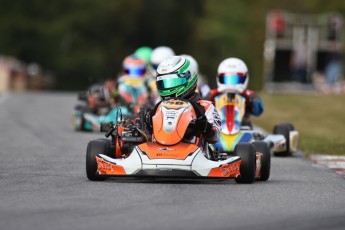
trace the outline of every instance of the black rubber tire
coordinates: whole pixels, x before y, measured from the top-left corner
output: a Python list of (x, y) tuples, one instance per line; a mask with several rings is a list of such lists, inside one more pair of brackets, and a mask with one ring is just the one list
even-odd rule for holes
[(274, 134), (279, 134), (284, 136), (286, 140), (286, 144), (287, 148), (286, 151), (277, 153), (274, 153), (275, 156), (291, 156), (292, 154), (292, 153), (290, 149), (290, 131), (292, 131), (294, 130), (294, 126), (292, 124), (288, 123), (282, 123), (284, 124), (279, 124), (274, 126), (273, 133)]
[(112, 149), (111, 146), (111, 140), (106, 138), (101, 138), (97, 139), (97, 141), (101, 141), (105, 143), (106, 143), (107, 147), (107, 148), (103, 154), (108, 156), (112, 158), (116, 158), (115, 153), (115, 149)]
[(98, 175), (97, 168), (97, 163), (95, 157), (99, 154), (103, 154), (107, 155), (108, 152), (110, 148), (110, 144), (105, 141), (101, 139), (102, 140), (94, 140), (89, 142), (87, 147), (86, 158), (86, 174), (89, 180), (94, 181), (102, 181), (106, 179), (106, 177)]
[(259, 180), (262, 181), (266, 181), (268, 180), (270, 176), (271, 160), (271, 150), (269, 144), (263, 141), (256, 141), (252, 143), (254, 145), (256, 152), (258, 152), (262, 153), (261, 162), (261, 172)]
[(241, 157), (242, 162), (240, 166), (240, 176), (234, 180), (238, 183), (244, 183), (249, 184), (254, 182), (255, 180), (256, 166), (256, 152), (253, 144), (249, 143), (238, 143), (235, 148), (234, 150), (234, 154)]

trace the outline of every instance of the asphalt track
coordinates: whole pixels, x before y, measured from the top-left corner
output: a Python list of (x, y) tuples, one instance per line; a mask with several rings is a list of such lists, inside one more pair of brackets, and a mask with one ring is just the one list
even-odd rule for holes
[(0, 106), (0, 229), (32, 230), (49, 229), (168, 229), (276, 229), (345, 229), (345, 179), (326, 168), (313, 166), (299, 154), (291, 158), (272, 158), (272, 168), (271, 177), (268, 182), (259, 182), (249, 185), (240, 185), (232, 181), (201, 181), (120, 179), (114, 179), (103, 182), (92, 182), (87, 179), (85, 173), (85, 153), (87, 142), (102, 134), (78, 133), (71, 129), (71, 110), (76, 101), (76, 94), (42, 93), (28, 93), (24, 94), (11, 94)]

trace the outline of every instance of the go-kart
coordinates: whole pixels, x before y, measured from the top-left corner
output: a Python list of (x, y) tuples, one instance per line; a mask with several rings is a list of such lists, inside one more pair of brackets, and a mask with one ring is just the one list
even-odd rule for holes
[(101, 124), (101, 131), (106, 132), (105, 136), (111, 139), (99, 139), (88, 142), (86, 154), (86, 173), (89, 180), (96, 181), (104, 180), (109, 177), (120, 177), (124, 176), (141, 177), (163, 177), (186, 178), (211, 178), (234, 179), (238, 183), (252, 183), (256, 180), (266, 180), (268, 170), (267, 165), (260, 164), (263, 154), (257, 153), (252, 143), (238, 143), (234, 149), (233, 155), (224, 154), (213, 152), (207, 143), (202, 141), (202, 136), (197, 134), (199, 131), (195, 124), (196, 116), (195, 110), (190, 102), (179, 99), (169, 99), (160, 103), (152, 119), (153, 123), (153, 128), (152, 135), (148, 135), (149, 132), (144, 122), (145, 110), (141, 110), (140, 114), (140, 118), (136, 119), (134, 123), (126, 121), (122, 121), (106, 123)]
[[(220, 141), (215, 144), (214, 148), (218, 151), (230, 153), (234, 151), (235, 147), (238, 143), (252, 143), (257, 151), (269, 156), (271, 151), (277, 156), (290, 156), (293, 152), (297, 151), (299, 132), (294, 130), (294, 125), (287, 123), (275, 125), (273, 130), (273, 134), (267, 134), (258, 129), (253, 128), (252, 124), (245, 119), (245, 97), (239, 94), (229, 93), (224, 93), (215, 97), (215, 106), (221, 118), (222, 131)], [(267, 158), (267, 163), (269, 163), (268, 156)]]
[(128, 119), (134, 119), (137, 117), (133, 113), (129, 106), (119, 106), (112, 108), (98, 108), (94, 109), (87, 106), (82, 106), (78, 105), (80, 106), (76, 106), (73, 112), (73, 118), (72, 125), (75, 130), (80, 131), (84, 131), (99, 132), (101, 123), (116, 121), (119, 113), (121, 110), (122, 115)]
[(115, 106), (106, 106), (100, 107), (90, 106), (90, 103), (88, 103), (88, 95), (79, 94), (78, 99), (85, 102), (80, 104), (75, 107), (73, 113), (73, 129), (80, 131), (90, 131), (99, 132), (101, 123), (114, 122), (117, 120), (117, 113), (118, 115), (120, 110), (122, 116), (127, 119), (134, 119), (138, 116), (140, 105), (145, 104), (147, 100), (147, 90), (144, 84), (143, 80), (135, 78), (128, 78), (130, 77), (119, 80), (118, 85), (118, 99), (119, 103)]

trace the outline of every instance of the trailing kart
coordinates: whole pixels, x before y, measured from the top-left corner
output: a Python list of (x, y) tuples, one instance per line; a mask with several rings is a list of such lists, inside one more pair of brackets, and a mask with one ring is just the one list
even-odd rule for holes
[[(135, 119), (138, 115), (140, 106), (147, 102), (147, 90), (142, 79), (132, 78), (127, 77), (118, 81), (118, 102), (116, 106), (111, 106), (111, 103), (109, 103), (105, 106), (95, 106), (91, 101), (93, 95), (79, 95), (78, 99), (85, 102), (84, 103), (77, 105), (74, 110), (73, 115), (73, 129), (80, 131), (90, 131), (99, 132), (101, 123), (114, 122), (118, 119), (117, 116), (120, 110), (122, 116), (127, 119)], [(108, 93), (106, 91), (103, 86), (100, 91), (103, 98), (110, 97), (104, 95)]]
[(264, 164), (269, 164), (269, 156), (271, 151), (277, 156), (290, 156), (293, 152), (297, 151), (298, 139), (299, 135), (298, 131), (295, 131), (293, 125), (288, 123), (284, 124), (279, 124), (274, 127), (273, 132), (274, 134), (268, 135), (257, 129), (253, 128), (252, 124), (246, 120), (244, 116), (245, 112), (245, 98), (239, 94), (229, 93), (223, 93), (215, 98), (215, 106), (221, 117), (222, 131), (220, 141), (215, 144), (214, 147), (217, 151), (225, 152), (230, 154), (234, 152), (235, 146), (241, 143), (252, 143), (255, 147), (256, 151), (261, 153), (265, 156), (261, 159), (266, 159)]
[(86, 158), (86, 173), (88, 178), (93, 181), (103, 180), (108, 177), (127, 176), (142, 177), (140, 176), (159, 177), (205, 178), (214, 178), (235, 179), (237, 183), (251, 183), (258, 179), (265, 177), (266, 170), (261, 163), (262, 154), (256, 154), (255, 145), (250, 143), (239, 143), (234, 150), (234, 156), (212, 152), (207, 143), (201, 145), (201, 136), (188, 135), (188, 133), (198, 133), (194, 122), (196, 118), (195, 112), (193, 106), (187, 101), (176, 99), (170, 99), (164, 101), (159, 105), (153, 118), (153, 133), (151, 137), (148, 137), (144, 121), (145, 110), (142, 110), (140, 114), (141, 118), (137, 119), (134, 123), (124, 121), (116, 123), (106, 123), (101, 125), (101, 131), (106, 132), (105, 136), (112, 139), (100, 139), (94, 140), (88, 143)]
[(87, 106), (77, 106), (73, 113), (73, 120), (72, 124), (74, 129), (78, 131), (84, 131), (99, 132), (101, 123), (109, 122), (113, 122), (117, 120), (120, 113), (121, 114), (128, 119), (135, 119), (136, 117), (127, 106), (120, 106), (112, 108), (103, 108), (93, 109)]

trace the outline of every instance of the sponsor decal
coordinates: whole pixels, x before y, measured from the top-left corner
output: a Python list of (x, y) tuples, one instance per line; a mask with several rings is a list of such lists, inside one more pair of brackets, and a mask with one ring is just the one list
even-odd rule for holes
[(176, 153), (158, 153), (157, 152), (156, 157), (165, 158), (177, 158), (180, 156)]
[(239, 169), (239, 164), (223, 164), (225, 165), (221, 165), (220, 170), (223, 176), (225, 177), (232, 173), (233, 172), (238, 171)]
[(107, 162), (107, 161), (97, 156), (96, 155), (97, 167), (97, 172), (98, 170), (99, 174), (110, 175), (125, 175), (126, 173), (123, 168), (122, 166), (119, 166), (114, 163)]
[(157, 150), (162, 151), (170, 151), (175, 150), (167, 147), (162, 147), (164, 148), (157, 148)]
[(171, 99), (171, 100), (164, 101), (163, 105), (174, 105), (178, 106), (185, 107), (189, 105), (188, 102), (184, 101)]
[(259, 152), (256, 152), (256, 177), (260, 177), (261, 173), (261, 157), (262, 159), (263, 154)]
[(97, 163), (98, 169), (100, 171), (113, 171), (112, 164), (109, 164), (111, 163), (105, 161), (102, 159), (98, 158), (98, 160), (96, 157), (97, 161), (98, 165)]

